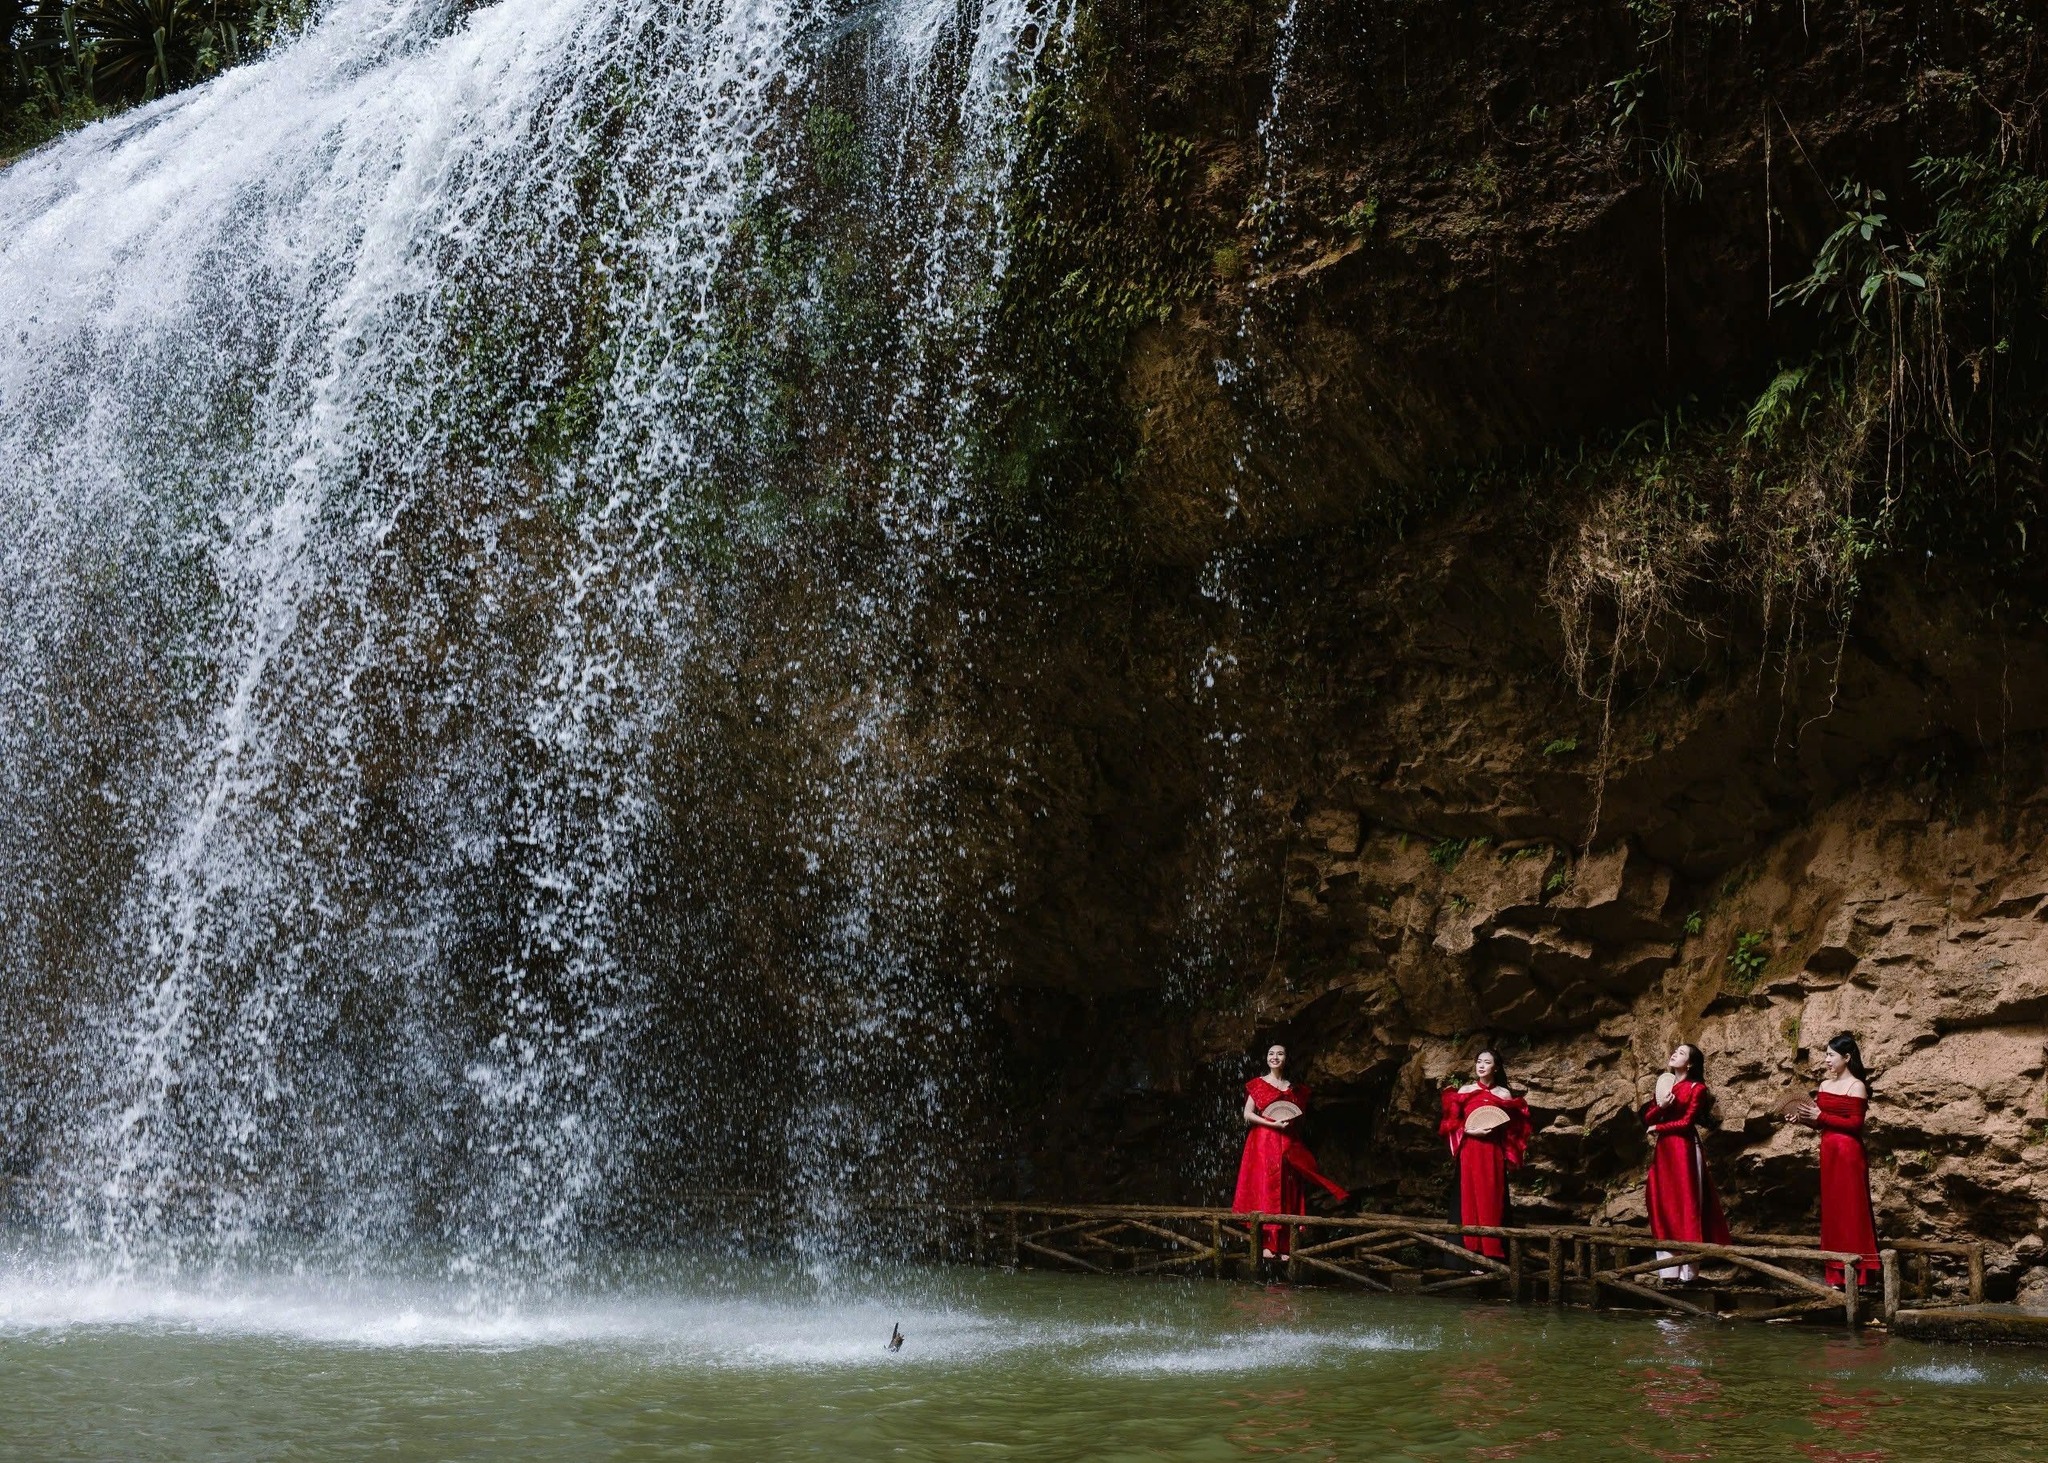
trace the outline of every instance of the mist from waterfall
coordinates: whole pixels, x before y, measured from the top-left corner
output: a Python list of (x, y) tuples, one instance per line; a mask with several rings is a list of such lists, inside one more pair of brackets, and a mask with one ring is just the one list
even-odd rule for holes
[(882, 1166), (946, 1180), (945, 1087), (976, 1081), (973, 999), (932, 960), (942, 883), (962, 876), (961, 818), (933, 774), (950, 732), (915, 696), (921, 614), (974, 510), (964, 465), (1018, 114), (1063, 20), (1051, 1), (611, 0), (510, 0), (464, 12), (430, 0), (338, 0), (310, 33), (263, 61), (63, 140), (0, 174), (0, 294), (16, 309), (0, 351), (0, 593), (9, 633), (0, 654), (0, 876), (12, 1161), (34, 1212), (114, 1268), (181, 1266), (258, 1250), (283, 1233), (352, 1264), (424, 1241), (456, 1272), (555, 1274), (600, 1230), (644, 1221), (677, 1186), (767, 1184), (798, 1192), (822, 1224)]

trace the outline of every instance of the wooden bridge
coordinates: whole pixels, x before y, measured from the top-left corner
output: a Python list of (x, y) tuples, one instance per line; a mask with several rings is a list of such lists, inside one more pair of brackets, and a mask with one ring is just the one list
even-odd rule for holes
[[(1880, 1242), (1882, 1289), (1874, 1294), (1825, 1283), (1829, 1262), (1854, 1267), (1857, 1255), (1820, 1249), (1807, 1237), (1768, 1234), (1739, 1235), (1728, 1245), (1657, 1240), (1645, 1230), (1586, 1226), (1478, 1226), (1389, 1214), (1343, 1216), (1245, 1214), (1210, 1208), (993, 1203), (932, 1206), (939, 1218), (938, 1249), (949, 1257), (1021, 1268), (1052, 1268), (1102, 1274), (1192, 1274), (1258, 1280), (1277, 1267), (1293, 1283), (1320, 1282), (1391, 1294), (1479, 1294), (1556, 1307), (1639, 1308), (1728, 1320), (1763, 1321), (1838, 1315), (1851, 1327), (1876, 1318), (1890, 1324), (1901, 1310), (1981, 1305), (1984, 1294), (1984, 1246), (1903, 1239)], [(1262, 1261), (1259, 1230), (1269, 1224), (1288, 1230), (1290, 1253), (1283, 1262)], [(1464, 1249), (1465, 1236), (1497, 1237), (1505, 1254), (1500, 1259)], [(1681, 1263), (1694, 1266), (1699, 1278), (1683, 1284), (1661, 1281), (1656, 1272)]]

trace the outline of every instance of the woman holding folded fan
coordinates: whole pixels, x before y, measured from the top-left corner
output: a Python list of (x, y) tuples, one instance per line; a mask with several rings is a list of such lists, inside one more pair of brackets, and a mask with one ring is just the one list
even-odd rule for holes
[[(1349, 1201), (1348, 1192), (1321, 1173), (1311, 1150), (1293, 1133), (1311, 1099), (1308, 1085), (1286, 1078), (1286, 1048), (1276, 1043), (1267, 1050), (1267, 1075), (1247, 1081), (1243, 1113), (1248, 1129), (1232, 1208), (1238, 1213), (1307, 1214), (1305, 1181), (1317, 1185), (1339, 1204)], [(1261, 1247), (1263, 1258), (1285, 1258), (1289, 1252), (1288, 1230), (1281, 1225), (1264, 1225)]]
[[(1657, 1083), (1656, 1096), (1642, 1111), (1653, 1144), (1646, 1193), (1650, 1229), (1657, 1239), (1727, 1244), (1730, 1236), (1704, 1156), (1698, 1128), (1711, 1099), (1704, 1081), (1704, 1056), (1696, 1045), (1682, 1044), (1674, 1048)], [(1695, 1278), (1691, 1262), (1661, 1268), (1660, 1277), (1687, 1283)], [(1661, 1250), (1658, 1258), (1672, 1257)]]
[[(1474, 1059), (1472, 1080), (1443, 1092), (1439, 1130), (1448, 1143), (1454, 1162), (1450, 1217), (1454, 1223), (1481, 1226), (1502, 1226), (1509, 1223), (1508, 1173), (1524, 1161), (1531, 1117), (1526, 1102), (1508, 1089), (1506, 1073), (1495, 1052), (1483, 1051)], [(1496, 1258), (1505, 1257), (1505, 1244), (1499, 1237), (1464, 1236), (1464, 1248)]]

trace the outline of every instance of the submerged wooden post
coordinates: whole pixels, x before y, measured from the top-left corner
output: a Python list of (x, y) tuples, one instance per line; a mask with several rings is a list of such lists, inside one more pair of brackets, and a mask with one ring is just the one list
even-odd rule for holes
[(1286, 1278), (1290, 1284), (1298, 1283), (1300, 1266), (1295, 1254), (1300, 1244), (1301, 1228), (1297, 1222), (1290, 1222), (1287, 1227), (1288, 1251), (1286, 1270)]
[(1844, 1266), (1844, 1284), (1843, 1288), (1845, 1321), (1850, 1328), (1855, 1328), (1859, 1325), (1858, 1308), (1860, 1281), (1860, 1267), (1853, 1262)]
[(1247, 1279), (1255, 1283), (1259, 1278), (1262, 1222), (1264, 1215), (1255, 1213), (1248, 1217), (1247, 1266)]
[(1985, 1280), (1984, 1251), (1981, 1243), (1970, 1246), (1968, 1259), (1969, 1273), (1969, 1298), (1971, 1305), (1982, 1304), (1984, 1300)]
[(1523, 1242), (1519, 1236), (1510, 1236), (1507, 1241), (1508, 1280), (1511, 1303), (1520, 1304), (1523, 1298)]
[(1883, 1291), (1882, 1315), (1887, 1327), (1895, 1322), (1899, 1307), (1900, 1291), (1899, 1256), (1895, 1249), (1884, 1249), (1880, 1254)]
[(1564, 1305), (1565, 1238), (1554, 1233), (1549, 1240), (1548, 1269), (1548, 1302), (1554, 1308), (1560, 1308)]
[(1008, 1212), (1007, 1232), (1008, 1252), (1008, 1268), (1014, 1271), (1021, 1266), (1020, 1217), (1018, 1209), (1012, 1208)]

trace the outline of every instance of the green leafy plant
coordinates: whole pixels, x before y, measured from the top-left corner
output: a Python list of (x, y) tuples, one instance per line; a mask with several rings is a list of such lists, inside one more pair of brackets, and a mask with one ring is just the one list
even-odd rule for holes
[(1776, 447), (1792, 427), (1804, 426), (1811, 401), (1805, 389), (1816, 368), (1812, 361), (1805, 364), (1781, 369), (1746, 411), (1743, 443), (1768, 448)]
[(1457, 865), (1469, 846), (1469, 840), (1447, 838), (1433, 845), (1428, 852), (1429, 859), (1440, 869), (1447, 871)]
[(1649, 148), (1649, 160), (1667, 195), (1682, 202), (1697, 202), (1704, 194), (1704, 183), (1692, 151), (1691, 135), (1683, 130), (1674, 132)]
[(1728, 964), (1733, 978), (1731, 984), (1743, 991), (1753, 988), (1768, 964), (1770, 956), (1765, 947), (1768, 936), (1764, 931), (1751, 930), (1740, 933), (1728, 957)]
[(1542, 749), (1542, 755), (1553, 758), (1570, 754), (1578, 751), (1579, 741), (1575, 735), (1551, 740)]
[(306, 24), (313, 0), (0, 0), (0, 157), (37, 144), (63, 130), (196, 83), (257, 54)]
[(1639, 110), (1649, 94), (1651, 80), (1656, 72), (1656, 67), (1638, 67), (1604, 85), (1609, 97), (1609, 130), (1618, 136), (1628, 129), (1635, 121)]
[(1702, 932), (1704, 925), (1703, 914), (1697, 910), (1688, 915), (1684, 922), (1683, 927), (1684, 934), (1689, 937), (1696, 936)]
[(1838, 188), (1836, 197), (1844, 212), (1843, 221), (1821, 244), (1808, 275), (1781, 289), (1779, 298), (1793, 302), (1814, 304), (1825, 314), (1838, 314), (1865, 328), (1874, 328), (1870, 307), (1884, 290), (1896, 318), (1900, 291), (1923, 291), (1928, 287), (1924, 263), (1905, 239), (1889, 237), (1895, 232), (1882, 206), (1888, 201), (1884, 192), (1849, 179)]
[(1380, 202), (1377, 195), (1369, 195), (1364, 199), (1356, 202), (1337, 220), (1335, 225), (1338, 230), (1355, 238), (1361, 238), (1368, 235), (1377, 227), (1380, 211)]
[(1546, 881), (1544, 891), (1547, 896), (1552, 896), (1562, 891), (1569, 884), (1569, 876), (1566, 870), (1560, 869), (1553, 872)]

